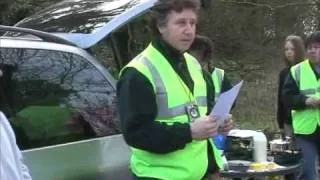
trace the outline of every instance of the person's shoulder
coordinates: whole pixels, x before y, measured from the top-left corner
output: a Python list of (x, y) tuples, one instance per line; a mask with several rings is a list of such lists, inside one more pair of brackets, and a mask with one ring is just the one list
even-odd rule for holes
[(213, 66), (210, 68), (210, 71), (212, 75), (215, 74), (219, 74), (223, 76), (225, 76), (225, 70), (221, 68)]
[(310, 61), (307, 59), (304, 60), (290, 67), (292, 68), (289, 69), (293, 69), (298, 67), (302, 65), (306, 65), (310, 64)]
[(217, 67), (212, 67), (212, 72), (216, 70), (219, 71), (224, 72), (225, 70), (221, 68)]
[(13, 130), (11, 126), (9, 121), (3, 112), (0, 111), (0, 124), (1, 130), (0, 134), (1, 132), (1, 137), (5, 136), (9, 138), (10, 139), (15, 142), (15, 135)]
[(183, 55), (187, 60), (191, 60), (198, 63), (199, 64), (200, 64), (198, 59), (194, 56), (188, 52), (184, 52), (186, 53), (183, 53)]
[(304, 60), (294, 65), (289, 68), (289, 73), (288, 74), (294, 73), (298, 71), (296, 70), (298, 70), (304, 66), (309, 65), (309, 60), (307, 59)]
[(123, 79), (123, 77), (128, 77), (135, 76), (135, 74), (139, 72), (139, 70), (137, 70), (143, 67), (143, 61), (142, 63), (143, 57), (144, 57), (142, 53), (141, 53), (139, 54), (130, 61), (129, 62), (129, 63), (124, 66), (121, 70), (119, 76), (120, 78), (118, 79)]
[(138, 63), (142, 63), (141, 62), (145, 56), (144, 55), (142, 51), (141, 53), (136, 56), (130, 61), (128, 63), (124, 68), (125, 70), (126, 67), (130, 67), (133, 66)]
[(186, 51), (183, 55), (187, 61), (191, 61), (198, 69), (202, 69), (201, 66), (201, 64), (200, 64), (198, 59), (195, 58), (197, 57), (195, 57), (189, 53), (187, 52)]
[(5, 127), (10, 126), (10, 124), (8, 120), (2, 111), (0, 111), (0, 122), (1, 126)]
[(130, 80), (138, 79), (143, 76), (136, 68), (132, 67), (128, 67), (124, 69), (121, 76), (120, 77), (118, 81), (119, 82), (123, 81)]
[(281, 75), (285, 75), (289, 73), (290, 72), (290, 68), (292, 67), (286, 67), (282, 69), (279, 74)]

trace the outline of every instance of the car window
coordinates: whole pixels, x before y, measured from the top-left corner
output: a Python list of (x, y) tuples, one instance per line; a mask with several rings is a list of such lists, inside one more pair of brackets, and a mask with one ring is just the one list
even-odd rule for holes
[(111, 43), (111, 39), (110, 41), (109, 38), (107, 40), (101, 41), (94, 46), (90, 49), (92, 55), (96, 55), (95, 56), (100, 62), (109, 72), (116, 80), (118, 76), (120, 71), (120, 65), (118, 64), (118, 60), (116, 60), (115, 50), (113, 48)]
[(150, 12), (149, 12), (130, 22), (130, 24), (126, 27), (128, 27), (129, 37), (131, 37), (129, 43), (131, 48), (130, 49), (130, 55), (131, 59), (138, 55), (138, 53), (139, 53), (145, 49), (151, 41), (153, 36), (152, 33), (151, 20), (151, 16)]
[(116, 120), (115, 99), (115, 91), (102, 73), (95, 68), (91, 63), (84, 58), (75, 54), (63, 52), (45, 50), (27, 49), (0, 48), (0, 108), (8, 117), (15, 131), (20, 148), (25, 149), (58, 144), (119, 133), (118, 124)]
[(152, 38), (152, 34), (150, 26), (150, 15), (151, 14), (147, 13), (131, 21), (127, 25), (120, 28), (104, 39), (89, 49), (92, 53), (109, 71), (115, 79), (118, 79), (119, 73), (122, 67), (123, 67), (132, 59), (145, 49), (150, 42)]

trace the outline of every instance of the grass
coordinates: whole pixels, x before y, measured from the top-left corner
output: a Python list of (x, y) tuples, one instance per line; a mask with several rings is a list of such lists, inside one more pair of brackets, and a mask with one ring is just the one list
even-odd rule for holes
[[(276, 118), (277, 110), (277, 103), (278, 81), (278, 75), (282, 67), (274, 58), (273, 60), (267, 61), (260, 60), (260, 62), (242, 62), (241, 68), (238, 66), (231, 68), (226, 63), (224, 63), (229, 60), (222, 60), (224, 62), (220, 62), (221, 67), (225, 69), (228, 76), (234, 85), (241, 80), (245, 80), (238, 97), (235, 108), (231, 111), (238, 127), (242, 129), (263, 130), (276, 131), (278, 130), (278, 126)], [(235, 62), (236, 64), (240, 62)], [(226, 65), (224, 68), (223, 65)]]

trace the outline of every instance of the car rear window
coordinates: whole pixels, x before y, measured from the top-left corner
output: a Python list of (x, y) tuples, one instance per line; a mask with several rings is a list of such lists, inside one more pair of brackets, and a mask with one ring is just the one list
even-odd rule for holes
[(115, 91), (109, 82), (97, 68), (86, 59), (78, 55), (70, 53), (54, 51), (32, 49), (0, 48), (0, 108), (6, 115), (9, 119), (15, 131), (20, 148), (25, 149), (40, 147), (70, 142), (102, 136), (105, 136), (119, 133), (118, 124), (116, 120), (115, 95)]
[(42, 11), (31, 16), (18, 23), (16, 26), (40, 30), (48, 32), (61, 32), (84, 33), (89, 34), (94, 32), (98, 30), (106, 24), (112, 19), (118, 15), (138, 4), (143, 0), (82, 0), (80, 1), (65, 1), (51, 6)]

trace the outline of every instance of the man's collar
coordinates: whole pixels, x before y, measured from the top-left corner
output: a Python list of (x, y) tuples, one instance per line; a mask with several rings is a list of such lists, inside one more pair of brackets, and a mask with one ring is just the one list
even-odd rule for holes
[(172, 66), (173, 66), (179, 62), (184, 59), (183, 55), (184, 54), (178, 51), (178, 50), (174, 48), (162, 39), (163, 38), (157, 37), (152, 41), (152, 45), (167, 59)]

